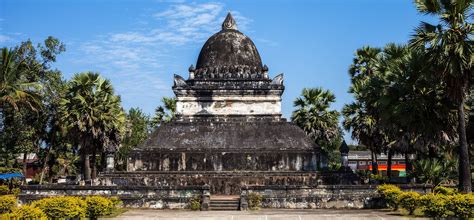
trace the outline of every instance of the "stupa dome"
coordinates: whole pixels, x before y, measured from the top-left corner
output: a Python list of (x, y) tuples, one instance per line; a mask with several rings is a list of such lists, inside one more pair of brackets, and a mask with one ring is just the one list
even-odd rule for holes
[(250, 38), (249, 38), (239, 31), (237, 30), (237, 26), (235, 21), (229, 12), (222, 25), (222, 30), (210, 37), (206, 42), (202, 48), (199, 55), (196, 66), (196, 70), (221, 68), (247, 68), (251, 71), (261, 72), (263, 67), (261, 59), (256, 47)]

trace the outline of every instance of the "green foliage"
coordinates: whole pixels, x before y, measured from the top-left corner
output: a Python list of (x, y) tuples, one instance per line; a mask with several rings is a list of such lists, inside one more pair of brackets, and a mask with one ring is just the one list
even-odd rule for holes
[(420, 182), (430, 184), (438, 185), (444, 182), (446, 182), (453, 178), (452, 174), (456, 172), (456, 165), (454, 161), (445, 160), (431, 159), (421, 159), (423, 160), (418, 160), (413, 163), (414, 169), (414, 175)]
[(253, 210), (257, 210), (261, 208), (262, 204), (261, 205), (263, 199), (261, 194), (254, 192), (252, 192), (248, 194), (248, 196), (247, 200), (249, 209)]
[(397, 208), (398, 210), (398, 197), (402, 192), (400, 188), (394, 185), (388, 184), (383, 184), (378, 186), (377, 187), (377, 191), (387, 203), (390, 206), (396, 210)]
[(426, 215), (432, 217), (441, 217), (443, 218), (448, 216), (448, 210), (446, 205), (450, 197), (442, 194), (435, 194), (429, 193), (431, 194), (427, 194), (420, 197), (420, 204), (422, 205), (422, 209), (425, 214)]
[(0, 167), (0, 173), (21, 173), (22, 171), (21, 169), (15, 168), (4, 167)]
[(154, 128), (158, 127), (163, 123), (169, 122), (170, 121), (175, 118), (176, 110), (176, 100), (175, 98), (163, 97), (161, 100), (163, 104), (163, 105), (158, 106), (155, 110), (155, 115), (152, 119), (151, 122), (151, 126)]
[(454, 195), (457, 194), (457, 190), (452, 188), (449, 188), (441, 186), (437, 186), (433, 189), (433, 193), (436, 194), (450, 195)]
[(11, 195), (3, 195), (5, 196), (0, 196), (0, 214), (11, 212), (17, 205), (17, 201), (15, 197)]
[(96, 218), (102, 216), (110, 215), (113, 211), (115, 207), (115, 206), (114, 202), (117, 200), (111, 201), (113, 200), (100, 196), (90, 196), (86, 197), (85, 201), (87, 205), (87, 212), (86, 216), (90, 218)]
[(388, 182), (388, 177), (386, 176), (384, 176), (380, 174), (370, 174), (370, 179), (372, 179), (381, 182), (379, 183), (384, 183)]
[(0, 185), (0, 195), (6, 195), (10, 193), (9, 187), (6, 185)]
[(123, 203), (118, 197), (115, 196), (107, 198), (113, 203), (114, 207), (118, 207), (122, 206)]
[(401, 192), (397, 197), (399, 206), (408, 210), (410, 215), (412, 215), (415, 209), (419, 206), (420, 194), (416, 192)]
[(13, 210), (12, 214), (17, 218), (20, 219), (35, 219), (46, 220), (47, 218), (46, 214), (40, 209), (36, 207), (34, 207), (30, 205), (23, 205)]
[(19, 188), (13, 188), (11, 191), (12, 194), (16, 196), (20, 194), (21, 193), (21, 189)]
[(339, 147), (341, 140), (340, 136), (341, 134), (338, 119), (340, 115), (338, 111), (329, 109), (336, 99), (333, 93), (328, 90), (325, 90), (321, 88), (306, 88), (302, 90), (301, 97), (299, 97), (294, 101), (294, 105), (297, 109), (292, 114), (291, 120), (297, 125), (304, 130), (306, 134), (316, 142), (320, 146), (325, 153), (330, 154)]
[(189, 205), (191, 210), (196, 211), (201, 209), (201, 200), (199, 196), (196, 196), (189, 199)]
[(149, 123), (149, 117), (138, 108), (131, 108), (128, 113), (126, 117), (126, 130), (122, 144), (117, 154), (117, 162), (124, 162), (128, 156), (128, 155), (132, 149), (137, 147), (140, 144), (146, 139), (148, 135)]
[(61, 218), (80, 218), (86, 216), (87, 206), (86, 202), (79, 197), (64, 196), (66, 197), (54, 197), (46, 198), (33, 202), (31, 205), (40, 209), (48, 216), (48, 218), (54, 219)]
[(470, 193), (471, 194), (460, 194), (454, 195), (449, 197), (449, 201), (447, 203), (447, 209), (452, 212), (455, 217), (464, 218), (473, 218), (474, 216), (474, 194)]

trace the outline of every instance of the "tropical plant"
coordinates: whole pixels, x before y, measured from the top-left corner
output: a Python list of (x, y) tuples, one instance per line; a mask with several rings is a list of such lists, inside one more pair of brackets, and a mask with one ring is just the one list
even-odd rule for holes
[(419, 207), (419, 202), (420, 194), (416, 192), (404, 192), (399, 195), (398, 196), (398, 202), (401, 207), (409, 211), (409, 214), (412, 215), (417, 207)]
[(143, 113), (141, 109), (137, 108), (131, 108), (126, 116), (126, 129), (122, 143), (122, 145), (119, 149), (117, 153), (117, 162), (121, 162), (125, 161), (128, 156), (129, 152), (134, 148), (135, 148), (140, 144), (147, 138), (149, 129), (149, 117)]
[(159, 106), (155, 109), (155, 115), (151, 120), (151, 124), (153, 128), (159, 127), (162, 123), (165, 123), (170, 121), (176, 117), (176, 98), (164, 97), (160, 101), (164, 104)]
[(125, 118), (122, 108), (120, 106), (120, 97), (114, 95), (114, 90), (109, 80), (102, 79), (97, 73), (85, 72), (87, 73), (76, 74), (68, 84), (67, 92), (61, 102), (60, 110), (61, 120), (67, 129), (69, 135), (74, 141), (80, 145), (81, 158), (83, 163), (83, 173), (85, 181), (91, 179), (91, 163), (88, 155), (92, 154), (92, 177), (95, 177), (95, 167), (96, 153), (101, 152), (110, 148), (116, 148), (119, 144), (121, 137), (122, 128)]
[(414, 162), (414, 175), (420, 182), (430, 184), (438, 185), (446, 182), (454, 178), (453, 173), (455, 173), (456, 162), (454, 161), (441, 160), (434, 158), (430, 159), (426, 159), (418, 160)]
[(459, 183), (460, 191), (465, 192), (472, 192), (471, 180), (470, 163), (466, 133), (466, 124), (465, 105), (466, 97), (470, 87), (469, 83), (472, 78), (472, 63), (473, 51), (472, 42), (473, 26), (470, 21), (472, 14), (473, 0), (416, 0), (415, 4), (419, 12), (424, 14), (437, 16), (439, 19), (439, 23), (434, 25), (423, 21), (417, 29), (410, 42), (411, 46), (426, 51), (432, 65), (436, 67), (436, 71), (427, 73), (428, 74), (436, 74), (442, 82), (446, 83), (446, 87), (447, 95), (457, 107), (458, 123), (459, 149)]

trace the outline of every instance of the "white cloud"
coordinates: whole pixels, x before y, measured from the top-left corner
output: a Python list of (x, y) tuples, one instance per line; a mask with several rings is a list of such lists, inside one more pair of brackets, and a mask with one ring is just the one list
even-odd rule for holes
[[(160, 97), (164, 94), (171, 95), (172, 74), (168, 71), (176, 66), (189, 64), (176, 64), (173, 51), (187, 45), (201, 43), (214, 33), (219, 31), (226, 14), (223, 5), (218, 3), (190, 4), (177, 3), (162, 11), (150, 15), (149, 20), (141, 22), (144, 26), (123, 32), (117, 33), (109, 33), (98, 36), (93, 40), (80, 45), (80, 53), (74, 62), (91, 66), (106, 77), (112, 80), (118, 93), (122, 95), (122, 100), (130, 106), (143, 106), (143, 99), (149, 100), (156, 106)], [(239, 12), (233, 11), (232, 13), (240, 29), (244, 29), (252, 21), (244, 17)], [(142, 97), (139, 101), (136, 97)]]
[(12, 40), (11, 38), (5, 35), (1, 34), (0, 35), (0, 43), (2, 43)]

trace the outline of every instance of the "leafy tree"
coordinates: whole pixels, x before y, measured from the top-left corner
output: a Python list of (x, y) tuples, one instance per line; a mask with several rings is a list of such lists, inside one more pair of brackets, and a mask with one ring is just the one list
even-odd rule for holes
[(126, 117), (126, 130), (123, 141), (122, 140), (122, 145), (119, 150), (117, 156), (119, 161), (125, 161), (130, 151), (135, 148), (139, 145), (147, 138), (149, 129), (149, 117), (145, 114), (144, 114), (140, 108), (131, 108), (128, 113)]
[(301, 97), (298, 97), (294, 102), (294, 106), (296, 109), (293, 113), (291, 119), (294, 123), (303, 129), (309, 137), (313, 139), (322, 149), (323, 153), (330, 154), (339, 146), (341, 137), (338, 123), (339, 113), (335, 110), (330, 110), (330, 105), (335, 102), (335, 96), (328, 90), (324, 90), (321, 88), (313, 88), (309, 89), (305, 88), (302, 92)]
[(459, 149), (459, 187), (461, 192), (471, 192), (472, 188), (471, 183), (472, 179), (470, 169), (470, 161), (466, 133), (466, 126), (465, 103), (467, 94), (470, 87), (469, 83), (472, 78), (472, 59), (473, 55), (472, 40), (473, 28), (472, 24), (469, 20), (472, 15), (473, 0), (416, 0), (415, 4), (419, 12), (424, 14), (437, 16), (439, 19), (439, 23), (434, 25), (423, 21), (420, 26), (415, 29), (416, 32), (410, 42), (413, 48), (426, 49), (432, 65), (438, 68), (434, 71), (426, 74), (436, 74), (446, 85), (447, 95), (457, 107), (458, 121)]

